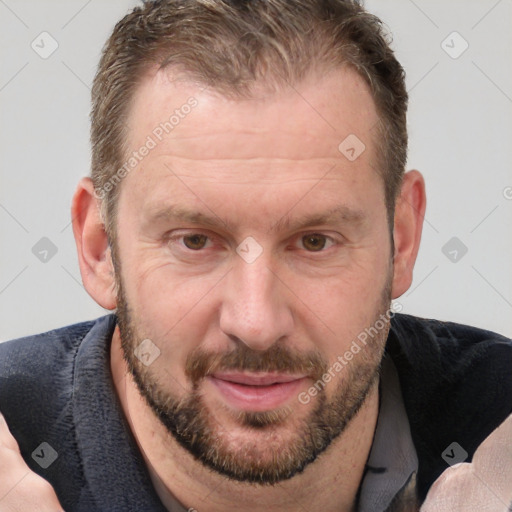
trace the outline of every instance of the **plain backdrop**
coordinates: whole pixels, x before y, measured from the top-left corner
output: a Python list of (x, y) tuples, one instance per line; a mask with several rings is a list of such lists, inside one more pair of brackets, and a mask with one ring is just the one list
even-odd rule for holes
[[(471, 324), (512, 336), (512, 2), (508, 0), (374, 0), (366, 3), (368, 9), (381, 17), (393, 35), (393, 48), (406, 70), (410, 102), (409, 118), (410, 150), (408, 169), (417, 168), (425, 175), (428, 201), (423, 238), (412, 287), (399, 301), (407, 313)], [(89, 172), (88, 121), (90, 86), (103, 44), (115, 24), (137, 2), (123, 0), (0, 0), (0, 168), (0, 341), (39, 332), (103, 315), (105, 311), (94, 303), (81, 284), (70, 223), (70, 201), (78, 180)]]

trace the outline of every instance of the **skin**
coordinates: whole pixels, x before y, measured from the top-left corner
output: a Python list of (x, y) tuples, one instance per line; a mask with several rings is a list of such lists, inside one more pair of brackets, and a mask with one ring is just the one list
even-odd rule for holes
[(512, 437), (512, 414), (483, 441), (474, 454), (471, 463), (459, 463), (445, 470), (431, 487), (424, 503), (421, 508), (421, 512), (443, 512), (453, 510), (459, 511), (498, 512), (508, 512), (512, 503), (512, 449), (510, 441)]
[[(191, 389), (184, 370), (187, 357), (195, 348), (224, 353), (242, 343), (254, 351), (264, 352), (279, 340), (296, 353), (317, 352), (330, 364), (346, 351), (357, 334), (372, 324), (381, 305), (382, 292), (390, 278), (390, 298), (400, 297), (409, 287), (420, 240), (425, 204), (424, 182), (419, 172), (407, 172), (395, 210), (393, 255), (388, 228), (382, 179), (377, 173), (373, 137), (377, 116), (371, 95), (359, 75), (347, 69), (340, 69), (270, 95), (261, 88), (251, 100), (230, 100), (161, 71), (147, 74), (139, 88), (130, 111), (128, 144), (132, 151), (140, 147), (154, 128), (193, 95), (199, 104), (122, 182), (117, 219), (117, 246), (124, 289), (140, 339), (150, 338), (162, 352), (151, 366), (151, 375), (174, 396), (185, 396)], [(298, 504), (307, 510), (352, 510), (374, 433), (378, 411), (378, 386), (374, 383), (362, 407), (343, 432), (320, 457), (295, 476), (270, 487), (233, 481), (204, 467), (173, 439), (143, 400), (123, 358), (119, 330), (112, 339), (111, 368), (121, 404), (163, 502), (170, 503), (171, 494), (186, 506), (202, 511), (296, 511)], [(83, 281), (88, 292), (103, 308), (115, 309), (118, 298), (111, 253), (90, 179), (81, 180), (73, 201), (73, 223)], [(220, 432), (233, 442), (233, 450), (256, 446), (263, 460), (272, 457), (265, 431), (244, 428), (233, 419), (233, 407), (206, 381), (200, 393)], [(290, 400), (291, 418), (274, 431), (278, 444), (295, 440), (295, 420), (308, 418), (316, 402), (303, 405)], [(351, 132), (366, 144), (366, 150), (352, 163), (338, 151), (338, 145)], [(212, 217), (218, 224), (210, 227), (201, 219), (181, 219), (156, 214), (172, 205)], [(304, 226), (305, 215), (323, 216), (341, 205), (359, 213), (359, 221), (331, 217)], [(263, 251), (250, 265), (237, 254), (236, 247), (249, 236), (255, 239)], [(199, 252), (186, 249), (183, 234), (206, 234), (210, 243)], [(320, 251), (307, 250), (304, 235), (325, 234), (326, 247)], [(332, 398), (337, 385), (349, 374), (342, 372), (325, 387), (326, 398)], [(306, 377), (297, 390), (305, 392), (312, 383)]]
[(0, 412), (0, 511), (5, 512), (20, 512), (28, 510), (33, 510), (37, 512), (64, 512), (51, 485), (43, 478), (31, 471), (21, 455), (17, 441), (10, 432), (4, 417)]

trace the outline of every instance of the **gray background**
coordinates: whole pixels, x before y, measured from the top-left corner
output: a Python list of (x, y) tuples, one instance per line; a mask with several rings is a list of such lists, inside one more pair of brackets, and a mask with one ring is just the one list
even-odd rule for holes
[[(434, 1), (406, 0), (372, 1), (366, 3), (368, 9), (381, 17), (395, 37), (393, 47), (406, 70), (410, 101), (410, 154), (408, 168), (418, 168), (426, 177), (428, 203), (422, 244), (411, 289), (398, 300), (407, 313), (472, 324), (512, 336), (512, 56), (512, 0)], [(70, 224), (69, 204), (78, 179), (89, 172), (88, 128), (89, 90), (101, 48), (115, 22), (138, 2), (115, 0), (32, 0), (0, 0), (0, 155), (0, 341), (100, 316), (105, 311), (93, 302), (82, 287)], [(59, 44), (50, 56), (43, 54)]]

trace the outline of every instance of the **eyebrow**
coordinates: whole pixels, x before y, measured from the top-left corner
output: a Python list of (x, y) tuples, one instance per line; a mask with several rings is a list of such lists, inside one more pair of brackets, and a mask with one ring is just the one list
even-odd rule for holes
[[(363, 210), (351, 208), (345, 205), (339, 205), (331, 209), (320, 213), (309, 213), (293, 219), (290, 216), (292, 209), (270, 227), (269, 232), (277, 232), (287, 230), (296, 230), (319, 225), (339, 224), (350, 225), (358, 227), (364, 224), (367, 217)], [(199, 211), (186, 209), (177, 205), (168, 205), (166, 206), (150, 208), (146, 216), (146, 222), (153, 223), (176, 221), (180, 221), (192, 224), (213, 228), (222, 228), (228, 230), (234, 230), (234, 225), (220, 217), (211, 210), (208, 214)]]
[(345, 225), (352, 225), (356, 227), (361, 226), (365, 221), (367, 217), (363, 210), (351, 208), (345, 205), (339, 205), (331, 209), (321, 213), (310, 213), (291, 220), (290, 215), (291, 211), (286, 214), (271, 227), (270, 231), (293, 230), (320, 225), (338, 224), (341, 223)]
[(150, 208), (146, 216), (148, 222), (154, 223), (163, 222), (176, 221), (176, 220), (199, 225), (215, 228), (221, 226), (226, 229), (230, 228), (231, 226), (212, 211), (208, 214), (203, 213), (195, 210), (190, 210), (174, 205), (169, 205), (162, 207), (156, 207)]

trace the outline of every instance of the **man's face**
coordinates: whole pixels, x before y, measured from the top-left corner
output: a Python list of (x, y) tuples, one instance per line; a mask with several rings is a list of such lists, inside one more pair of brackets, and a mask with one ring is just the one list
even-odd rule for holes
[[(260, 92), (251, 99), (233, 101), (184, 81), (171, 81), (169, 73), (161, 71), (148, 76), (136, 93), (129, 121), (129, 154), (148, 144), (148, 135), (156, 144), (123, 181), (118, 207), (116, 252), (119, 321), (124, 352), (141, 392), (174, 439), (205, 464), (223, 474), (242, 481), (273, 483), (297, 474), (343, 432), (374, 386), (388, 329), (387, 323), (354, 350), (358, 335), (374, 324), (389, 306), (392, 274), (391, 249), (382, 181), (375, 170), (377, 163), (374, 139), (378, 114), (365, 84), (353, 71), (342, 69), (275, 94)], [(177, 108), (180, 112), (168, 134), (157, 129)], [(350, 134), (352, 143), (341, 152), (338, 147)], [(150, 355), (139, 361), (141, 341)], [(149, 366), (143, 362), (158, 351), (160, 355)], [(193, 95), (195, 107), (180, 109)], [(362, 145), (354, 145), (355, 135), (367, 148), (359, 155)]]

